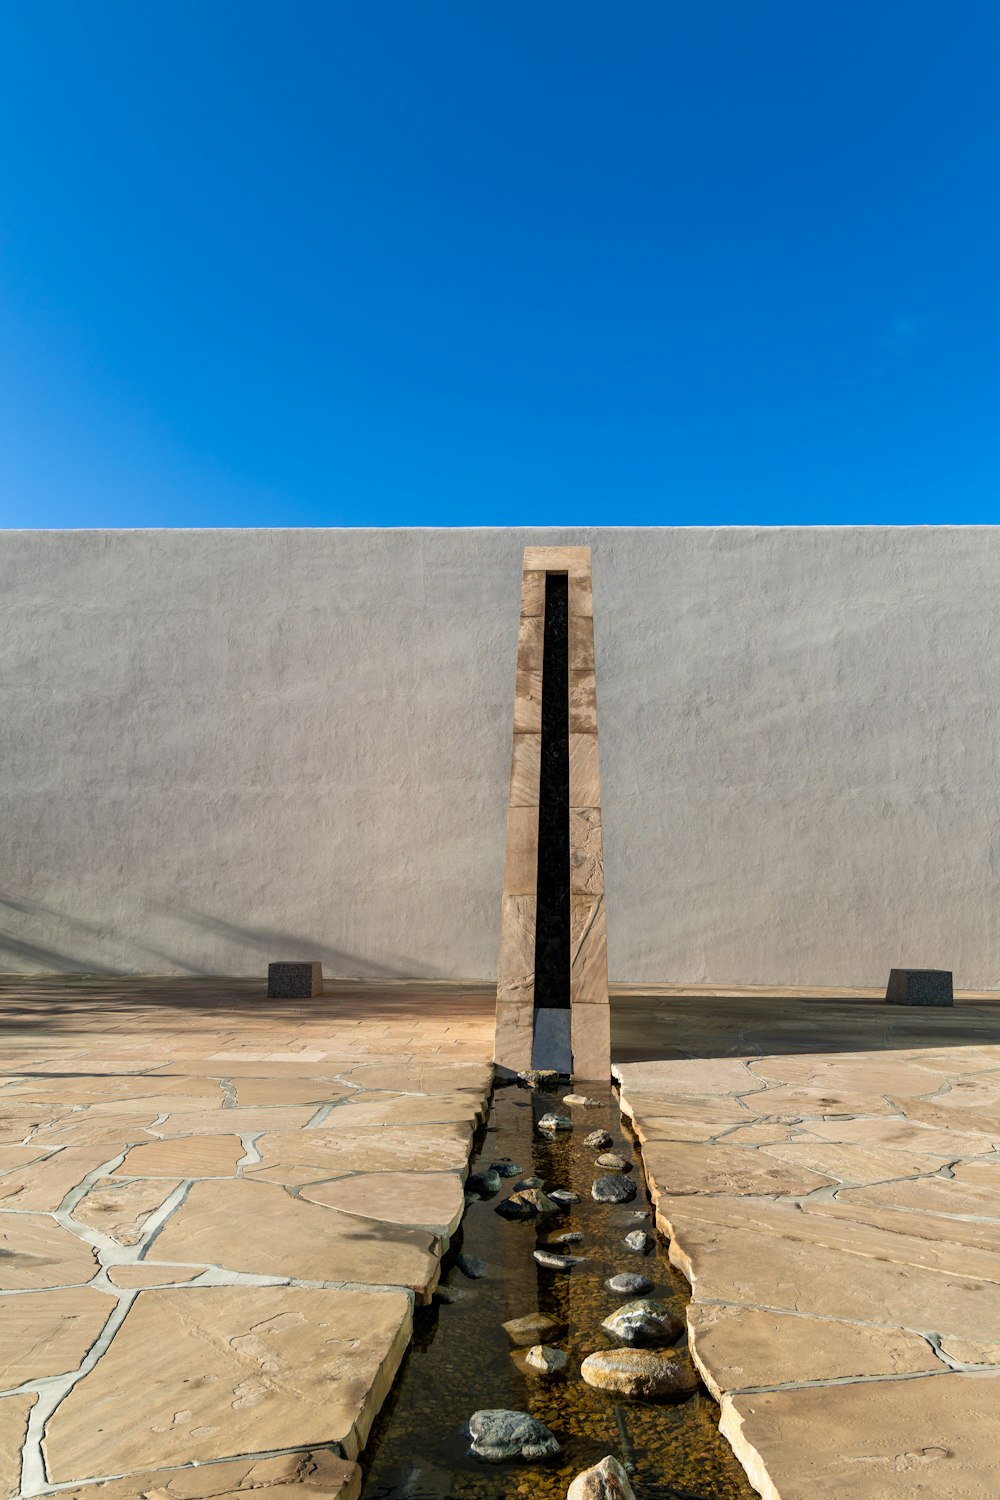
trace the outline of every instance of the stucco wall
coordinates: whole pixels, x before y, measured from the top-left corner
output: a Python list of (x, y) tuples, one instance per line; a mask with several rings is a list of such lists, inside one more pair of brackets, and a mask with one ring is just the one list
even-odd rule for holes
[(522, 546), (529, 540), (592, 545), (611, 975), (618, 980), (879, 984), (893, 963), (953, 967), (960, 986), (1000, 985), (997, 782), (1000, 717), (1000, 529), (617, 530), (598, 531), (327, 531), (3, 533), (0, 537), (0, 969), (260, 973), (269, 957), (320, 956), (328, 973), (490, 977), (495, 972)]

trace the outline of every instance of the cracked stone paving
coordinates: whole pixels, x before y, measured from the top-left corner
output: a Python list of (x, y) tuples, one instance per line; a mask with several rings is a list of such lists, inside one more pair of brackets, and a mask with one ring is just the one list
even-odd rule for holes
[[(256, 1490), (358, 1500), (360, 1453), (410, 1340), (413, 1308), (432, 1298), (442, 1255), (462, 1216), (468, 1152), (490, 1096), (494, 1006), (484, 987), (403, 983), (331, 984), (321, 1000), (272, 1001), (251, 981), (15, 978), (0, 982), (3, 1036), (0, 1115), (0, 1495), (199, 1500)], [(1000, 1369), (1000, 1011), (994, 998), (958, 996), (953, 1010), (889, 1010), (870, 992), (765, 993), (618, 989), (613, 1010), (615, 1070), (673, 1262), (690, 1281), (689, 1338), (696, 1365), (720, 1406), (721, 1427), (755, 1486), (769, 1500), (902, 1500), (903, 1496), (995, 1497), (1000, 1491), (1000, 1454), (994, 1439)]]

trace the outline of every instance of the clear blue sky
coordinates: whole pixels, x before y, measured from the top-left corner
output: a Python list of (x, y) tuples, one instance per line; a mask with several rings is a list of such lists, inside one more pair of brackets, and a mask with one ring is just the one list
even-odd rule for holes
[(0, 17), (0, 526), (1000, 522), (1000, 7), (995, 0), (657, 0), (619, 5), (581, 0), (268, 0), (6, 0)]

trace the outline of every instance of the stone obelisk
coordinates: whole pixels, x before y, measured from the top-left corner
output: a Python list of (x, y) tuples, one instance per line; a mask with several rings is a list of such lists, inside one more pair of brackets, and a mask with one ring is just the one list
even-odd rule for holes
[(601, 1081), (610, 1077), (610, 1039), (590, 548), (578, 547), (527, 547), (524, 555), (501, 925), (495, 1051), (497, 1063), (518, 1073), (536, 1067), (554, 1067), (579, 1079)]

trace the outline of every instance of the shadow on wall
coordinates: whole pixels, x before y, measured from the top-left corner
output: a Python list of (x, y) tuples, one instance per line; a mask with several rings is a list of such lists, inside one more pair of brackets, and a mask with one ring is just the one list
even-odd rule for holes
[[(152, 974), (174, 971), (190, 976), (211, 977), (221, 972), (218, 966), (204, 967), (165, 949), (129, 936), (128, 947), (149, 959), (141, 968), (113, 966), (93, 958), (94, 952), (118, 937), (108, 926), (80, 918), (26, 897), (0, 896), (0, 972), (86, 973), (124, 976), (140, 972)], [(160, 907), (158, 914), (170, 921), (188, 927), (203, 942), (205, 934), (260, 953), (262, 976), (269, 960), (304, 959), (321, 962), (329, 976), (394, 979), (434, 978), (425, 964), (394, 958), (392, 962), (376, 961), (274, 928), (237, 924), (209, 914), (176, 907)], [(59, 948), (26, 939), (10, 930), (19, 916), (57, 926), (69, 939)], [(19, 967), (14, 971), (6, 966), (11, 960)]]

